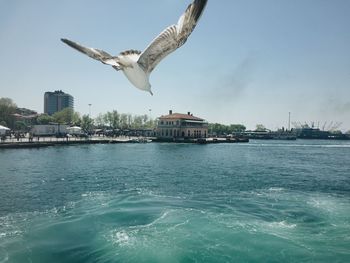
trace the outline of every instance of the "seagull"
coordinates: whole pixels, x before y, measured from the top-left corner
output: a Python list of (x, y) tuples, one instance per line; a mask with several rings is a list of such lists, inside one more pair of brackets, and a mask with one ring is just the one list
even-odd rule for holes
[(184, 44), (194, 29), (207, 3), (207, 0), (194, 0), (187, 8), (183, 15), (179, 19), (177, 23), (168, 27), (155, 38), (143, 52), (134, 49), (123, 51), (118, 56), (113, 56), (102, 50), (94, 48), (85, 47), (77, 43), (67, 39), (61, 39), (64, 43), (94, 59), (111, 66), (117, 71), (121, 70), (132, 84), (139, 89), (148, 92), (153, 95), (149, 81), (150, 74), (161, 60)]

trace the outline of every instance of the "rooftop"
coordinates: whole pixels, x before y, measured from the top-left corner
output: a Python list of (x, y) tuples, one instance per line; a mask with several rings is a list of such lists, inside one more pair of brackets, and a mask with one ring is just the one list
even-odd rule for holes
[(170, 110), (168, 115), (164, 115), (159, 118), (159, 119), (166, 120), (172, 120), (176, 119), (187, 120), (199, 121), (203, 121), (205, 120), (198, 117), (192, 116), (194, 115), (189, 112), (186, 114), (177, 113), (173, 113)]

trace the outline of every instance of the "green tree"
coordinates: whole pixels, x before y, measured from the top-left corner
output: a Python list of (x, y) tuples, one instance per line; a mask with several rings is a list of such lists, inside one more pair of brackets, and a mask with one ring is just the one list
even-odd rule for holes
[(131, 128), (133, 122), (133, 118), (132, 114), (127, 114), (127, 120), (128, 128)]
[(15, 130), (19, 131), (26, 132), (28, 131), (28, 127), (25, 122), (21, 121), (16, 121), (14, 126)]
[(152, 119), (149, 119), (144, 125), (144, 127), (150, 129), (154, 129), (156, 126), (157, 121)]
[(120, 117), (120, 125), (121, 129), (127, 129), (128, 127), (128, 115), (126, 114), (121, 114)]
[(209, 133), (215, 134), (218, 135), (222, 135), (227, 134), (227, 127), (225, 125), (217, 123), (210, 123), (208, 126)]
[(240, 124), (235, 124), (227, 125), (216, 123), (210, 123), (208, 126), (209, 133), (215, 134), (220, 136), (235, 133), (243, 132), (247, 129), (246, 128), (244, 125)]
[(267, 128), (262, 124), (257, 124), (256, 127), (255, 131), (267, 131)]
[(42, 115), (38, 116), (36, 121), (38, 122), (36, 123), (43, 125), (51, 123), (49, 122), (54, 122), (54, 118), (53, 117), (48, 115), (49, 114), (40, 114)]
[(54, 113), (52, 116), (55, 122), (62, 124), (71, 124), (73, 123), (73, 119), (74, 113), (73, 109), (69, 108), (66, 108), (62, 110), (62, 111)]
[(131, 127), (134, 129), (138, 129), (142, 128), (143, 124), (143, 116), (134, 116), (132, 119)]
[(9, 98), (0, 98), (0, 122), (2, 122), (7, 125), (3, 125), (8, 127), (13, 129), (14, 127), (14, 118), (13, 114), (17, 113), (16, 112), (17, 105)]
[(112, 129), (117, 129), (120, 125), (120, 117), (119, 113), (115, 110), (111, 111), (113, 112), (107, 112), (105, 118), (107, 124), (108, 122), (109, 127), (114, 128)]
[(230, 133), (244, 132), (246, 129), (246, 127), (244, 125), (240, 124), (231, 124), (229, 127)]
[(120, 117), (119, 113), (115, 110), (114, 109), (111, 115), (112, 119), (112, 126), (115, 130), (116, 129), (120, 127)]
[(148, 116), (149, 115), (146, 114), (142, 115), (142, 119), (143, 125), (144, 127), (148, 121)]
[(112, 127), (113, 123), (112, 118), (112, 114), (111, 112), (107, 112), (104, 116), (105, 121), (109, 127)]
[(72, 118), (71, 124), (73, 125), (80, 126), (81, 124), (81, 118), (79, 113), (78, 112), (74, 112)]
[(81, 127), (84, 132), (88, 133), (92, 132), (93, 126), (93, 119), (88, 116), (90, 115), (83, 115), (81, 121)]
[(95, 119), (95, 123), (97, 127), (102, 128), (106, 125), (106, 123), (105, 114), (99, 114)]

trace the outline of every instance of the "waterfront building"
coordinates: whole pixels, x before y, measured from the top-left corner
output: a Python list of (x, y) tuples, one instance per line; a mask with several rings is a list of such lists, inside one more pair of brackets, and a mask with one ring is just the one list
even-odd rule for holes
[(57, 112), (61, 111), (66, 108), (69, 108), (74, 109), (74, 97), (69, 94), (65, 93), (61, 90), (56, 90), (58, 91), (50, 92), (45, 92), (44, 97), (44, 113), (51, 115)]
[[(28, 127), (34, 124), (38, 116), (38, 114), (36, 111), (24, 108), (16, 108), (16, 113), (12, 114), (12, 115), (14, 118), (14, 123), (19, 122), (23, 125)], [(17, 129), (19, 128), (17, 127), (16, 127)], [(22, 128), (24, 128), (23, 126)]]
[(207, 138), (208, 134), (208, 123), (204, 119), (194, 116), (189, 111), (187, 114), (173, 113), (171, 109), (168, 115), (162, 116), (159, 119), (156, 132), (158, 138), (163, 139), (182, 139)]

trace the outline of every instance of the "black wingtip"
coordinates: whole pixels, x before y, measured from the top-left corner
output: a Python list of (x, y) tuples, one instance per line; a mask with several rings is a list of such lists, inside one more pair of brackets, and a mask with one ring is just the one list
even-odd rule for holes
[(62, 43), (63, 42), (69, 46), (83, 53), (86, 53), (83, 51), (83, 47), (76, 43), (67, 39), (63, 38), (61, 38)]
[(194, 17), (195, 15), (195, 19), (197, 22), (200, 18), (203, 12), (203, 11), (205, 8), (208, 1), (209, 0), (195, 0), (193, 3), (194, 7), (195, 5)]
[(69, 40), (64, 38), (59, 39), (66, 44), (70, 45), (68, 44), (73, 43)]

